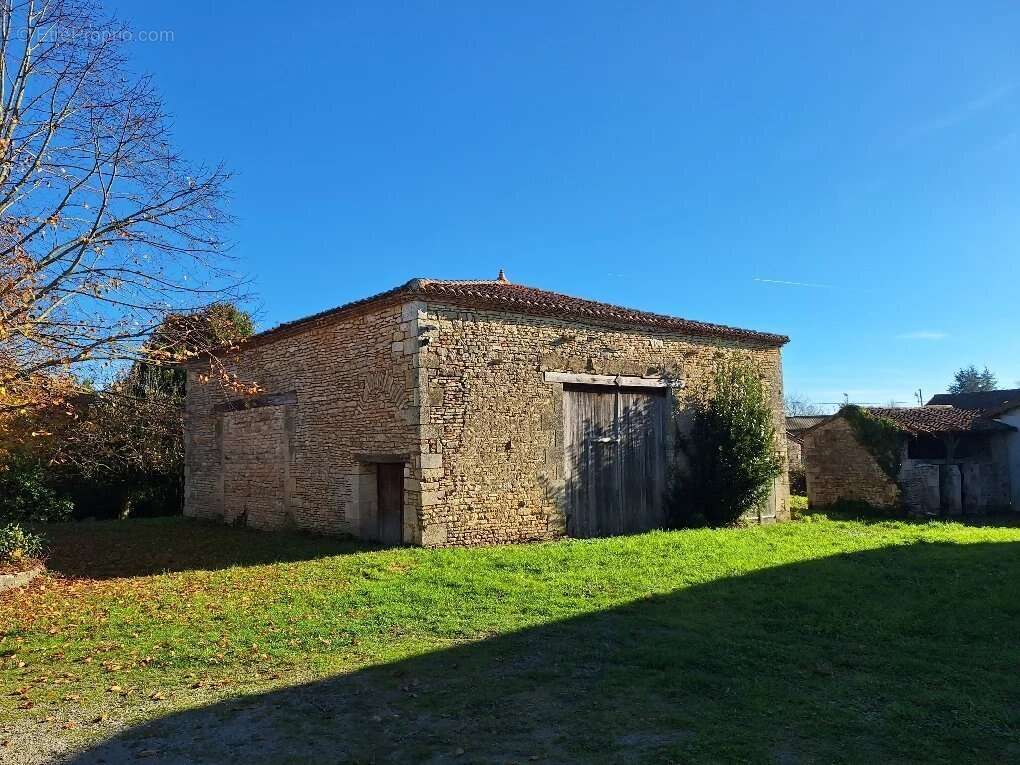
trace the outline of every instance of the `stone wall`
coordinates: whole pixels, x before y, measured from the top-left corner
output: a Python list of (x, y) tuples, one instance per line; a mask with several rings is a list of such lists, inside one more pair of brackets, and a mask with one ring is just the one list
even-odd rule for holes
[[(612, 329), (573, 322), (431, 304), (416, 307), (422, 347), (417, 361), (420, 371), (422, 432), (421, 517), (423, 543), (434, 545), (478, 544), (555, 538), (565, 532), (562, 496), (564, 468), (561, 384), (545, 382), (544, 371), (615, 375), (666, 375), (684, 383), (672, 393), (680, 410), (709, 379), (720, 360), (737, 355), (750, 359), (763, 370), (776, 412), (777, 448), (785, 455), (780, 351), (776, 348), (672, 335), (637, 329)], [(786, 475), (776, 482), (774, 513), (780, 519), (789, 517)]]
[(803, 453), (809, 502), (812, 507), (824, 507), (842, 500), (865, 502), (878, 507), (894, 507), (900, 503), (900, 491), (896, 483), (882, 469), (874, 458), (858, 441), (850, 424), (842, 417), (835, 417), (802, 433)]
[(226, 522), (241, 523), (257, 528), (269, 529), (287, 527), (297, 523), (287, 503), (287, 483), (290, 460), (290, 441), (287, 425), (288, 406), (278, 405), (223, 413), (220, 429), (223, 488), (223, 517)]
[(959, 515), (963, 513), (979, 514), (1004, 508), (1008, 504), (1010, 488), (1006, 460), (1006, 434), (984, 434), (985, 444), (972, 455), (948, 462), (943, 459), (909, 459), (905, 436), (901, 466), (896, 481), (891, 480), (867, 450), (858, 442), (850, 424), (843, 417), (835, 417), (803, 434), (803, 451), (809, 502), (813, 507), (823, 507), (842, 500), (866, 502), (879, 507), (901, 507), (911, 513), (921, 515)]
[[(185, 514), (245, 523), (262, 528), (292, 527), (371, 538), (375, 525), (375, 463), (399, 457), (405, 464), (404, 542), (433, 546), (483, 544), (555, 538), (564, 534), (562, 384), (545, 382), (545, 371), (641, 376), (661, 375), (683, 384), (671, 390), (677, 407), (683, 411), (694, 392), (704, 387), (720, 361), (737, 355), (760, 367), (774, 403), (779, 450), (785, 455), (780, 349), (739, 342), (670, 335), (654, 331), (615, 329), (535, 317), (411, 302), (374, 308), (262, 339), (223, 360), (227, 371), (262, 386), (258, 397), (240, 400), (217, 384), (201, 382), (202, 366), (188, 369)], [(789, 516), (786, 476), (776, 481), (773, 501), (759, 520), (785, 519)]]
[[(186, 515), (245, 522), (261, 528), (296, 527), (330, 533), (365, 534), (372, 526), (375, 496), (373, 455), (408, 454), (407, 483), (412, 486), (419, 436), (416, 394), (416, 323), (403, 321), (400, 304), (371, 309), (262, 342), (224, 358), (224, 366), (243, 381), (256, 381), (266, 395), (245, 401), (254, 408), (237, 410), (237, 396), (216, 382), (201, 381), (208, 369), (196, 363), (189, 368), (186, 407)], [(405, 540), (417, 542), (417, 494), (407, 493), (405, 509)]]
[(789, 472), (798, 472), (803, 470), (803, 448), (802, 443), (798, 438), (787, 435), (786, 439), (787, 451), (787, 463)]
[(786, 436), (787, 456), (787, 466), (786, 470), (789, 486), (790, 494), (806, 495), (806, 482), (803, 458), (803, 444), (799, 436), (793, 436), (787, 432)]

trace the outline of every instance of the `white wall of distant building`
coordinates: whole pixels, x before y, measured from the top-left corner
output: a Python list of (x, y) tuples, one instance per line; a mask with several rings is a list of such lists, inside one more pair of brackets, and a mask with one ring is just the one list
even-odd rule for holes
[(1000, 421), (1018, 428), (1017, 432), (1011, 433), (1008, 438), (1008, 460), (1013, 510), (1020, 510), (1020, 404), (1012, 409), (997, 417)]

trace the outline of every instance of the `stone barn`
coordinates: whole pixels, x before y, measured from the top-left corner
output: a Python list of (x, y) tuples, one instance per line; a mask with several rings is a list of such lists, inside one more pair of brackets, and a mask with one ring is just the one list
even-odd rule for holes
[[(878, 507), (901, 508), (918, 515), (944, 515), (977, 514), (1009, 508), (1011, 494), (1007, 444), (1016, 429), (981, 410), (932, 405), (908, 408), (848, 407), (803, 432), (803, 458), (806, 470), (808, 500), (812, 507), (825, 507), (841, 501), (863, 502)], [(876, 433), (886, 432), (886, 446), (876, 449)]]
[[(242, 397), (211, 381), (208, 360), (189, 363), (186, 405), (186, 515), (269, 529), (292, 528), (351, 535), (388, 544), (469, 545), (632, 533), (664, 525), (664, 495), (675, 436), (673, 410), (683, 408), (691, 391), (707, 380), (721, 360), (740, 355), (758, 366), (767, 384), (776, 414), (777, 448), (785, 453), (780, 350), (787, 337), (627, 309), (510, 283), (501, 273), (498, 280), (460, 281), (416, 279), (389, 291), (271, 329), (217, 354), (217, 370), (259, 385), (259, 393)], [(764, 522), (788, 517), (788, 492), (784, 476), (758, 518)]]

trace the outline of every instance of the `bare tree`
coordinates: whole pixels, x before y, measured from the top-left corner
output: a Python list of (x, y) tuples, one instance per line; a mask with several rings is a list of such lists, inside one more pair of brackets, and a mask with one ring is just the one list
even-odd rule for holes
[(166, 114), (149, 78), (130, 76), (125, 66), (126, 29), (88, 0), (0, 0), (0, 411), (27, 407), (74, 391), (76, 369), (127, 360), (172, 361), (195, 351), (165, 332), (159, 345), (146, 340), (168, 315), (192, 312), (218, 300), (235, 288), (222, 232), (228, 220), (223, 208), (228, 173), (221, 167), (192, 168), (171, 147)]
[[(60, 406), (34, 407), (24, 412), (21, 417), (11, 416), (9, 431), (19, 452), (28, 453), (51, 468), (64, 487), (86, 487), (120, 506), (120, 516), (127, 516), (139, 501), (161, 506), (164, 510), (179, 509), (184, 487), (184, 403), (186, 374), (184, 368), (145, 361), (135, 361), (100, 391), (78, 393), (70, 399), (70, 413)], [(252, 334), (254, 327), (250, 315), (228, 303), (217, 303), (198, 313), (169, 316), (152, 334), (147, 343), (158, 346), (182, 342), (203, 349), (231, 344)], [(23, 434), (34, 432), (35, 438), (25, 438)]]
[(811, 416), (820, 415), (824, 413), (821, 407), (813, 403), (808, 399), (802, 396), (794, 394), (787, 394), (784, 398), (784, 408), (787, 416)]

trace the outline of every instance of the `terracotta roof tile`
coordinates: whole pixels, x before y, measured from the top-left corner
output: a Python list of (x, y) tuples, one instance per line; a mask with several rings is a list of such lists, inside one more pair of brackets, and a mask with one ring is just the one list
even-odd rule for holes
[(869, 413), (890, 419), (909, 432), (916, 434), (927, 434), (974, 431), (997, 429), (1008, 429), (1008, 426), (985, 417), (982, 410), (964, 409), (953, 407), (928, 405), (919, 407), (897, 408), (864, 407)]
[(681, 334), (747, 341), (772, 346), (781, 346), (790, 339), (783, 335), (761, 332), (653, 313), (575, 297), (509, 282), (504, 279), (490, 280), (446, 280), (418, 278), (390, 290), (278, 326), (253, 336), (241, 344), (241, 348), (268, 341), (301, 329), (311, 327), (375, 305), (385, 305), (400, 301), (416, 299), (483, 310), (501, 311), (605, 324), (643, 327)]

